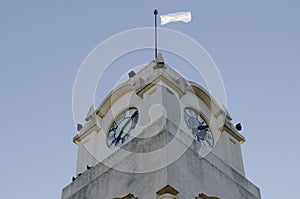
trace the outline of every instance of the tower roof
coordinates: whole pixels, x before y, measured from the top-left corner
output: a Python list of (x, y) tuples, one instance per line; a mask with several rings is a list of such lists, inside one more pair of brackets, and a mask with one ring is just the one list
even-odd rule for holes
[(194, 93), (205, 102), (209, 108), (212, 104), (212, 101), (214, 105), (218, 106), (216, 102), (213, 98), (208, 91), (198, 84), (194, 82), (186, 80), (185, 78), (171, 67), (167, 65), (161, 53), (159, 53), (156, 59), (153, 60), (137, 72), (131, 71), (128, 73), (129, 79), (119, 85), (109, 93), (100, 105), (96, 110), (96, 113), (101, 117), (103, 117), (109, 109), (112, 103), (120, 97), (126, 93), (135, 90), (136, 94), (142, 97), (144, 93), (157, 83), (157, 82), (162, 81), (165, 83), (178, 93), (179, 97), (183, 96), (186, 92), (188, 90)]

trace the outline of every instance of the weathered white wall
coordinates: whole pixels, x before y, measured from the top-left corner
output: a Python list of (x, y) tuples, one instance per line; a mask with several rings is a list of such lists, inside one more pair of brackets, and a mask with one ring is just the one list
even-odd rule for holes
[[(62, 199), (80, 199), (84, 198), (93, 199), (108, 199), (127, 195), (128, 193), (132, 193), (140, 199), (155, 199), (157, 191), (167, 185), (171, 186), (179, 192), (177, 199), (188, 199), (193, 198), (202, 192), (208, 195), (218, 196), (224, 199), (260, 199), (259, 189), (236, 171), (229, 166), (215, 155), (211, 153), (205, 158), (199, 158), (198, 153), (200, 145), (194, 141), (187, 151), (178, 159), (167, 167), (159, 170), (147, 173), (135, 173), (133, 168), (132, 173), (123, 172), (110, 168), (100, 163), (91, 169), (86, 171), (63, 190)], [(154, 137), (148, 141), (148, 144), (154, 148), (166, 140), (171, 139), (176, 139), (173, 133), (168, 131), (168, 129), (173, 129), (174, 124), (168, 124), (172, 122), (167, 122), (165, 131), (155, 136), (162, 136), (158, 140)], [(134, 163), (139, 164), (134, 152), (120, 160), (119, 165), (131, 165), (134, 167)], [(167, 156), (169, 152), (167, 148), (165, 155)], [(177, 140), (179, 144), (183, 141)], [(145, 149), (140, 148), (141, 152)], [(128, 143), (130, 146), (132, 143)]]
[[(86, 166), (91, 164), (94, 165), (98, 162), (102, 161), (107, 158), (108, 154), (112, 154), (115, 149), (108, 148), (106, 144), (106, 135), (114, 119), (121, 113), (129, 107), (136, 107), (139, 112), (139, 118), (137, 126), (132, 132), (133, 137), (140, 136), (144, 129), (149, 127), (158, 119), (163, 116), (168, 118), (171, 121), (178, 124), (180, 129), (191, 135), (183, 117), (183, 112), (184, 108), (189, 107), (199, 111), (202, 116), (210, 125), (215, 141), (216, 145), (213, 151), (218, 157), (241, 173), (244, 174), (243, 164), (239, 145), (241, 144), (233, 137), (229, 138), (236, 141), (236, 146), (233, 151), (232, 145), (226, 132), (219, 129), (223, 126), (222, 119), (222, 115), (217, 118), (211, 111), (210, 107), (192, 92), (188, 90), (185, 95), (180, 97), (176, 91), (162, 80), (160, 80), (144, 93), (142, 98), (136, 95), (134, 90), (125, 93), (112, 101), (113, 105), (108, 110), (106, 114), (103, 118), (97, 117), (100, 130), (97, 131), (93, 130), (88, 136), (83, 139), (81, 144), (79, 144), (79, 150), (77, 168), (77, 173), (80, 173), (85, 170)], [(91, 161), (85, 157), (90, 155), (94, 156), (98, 161)], [(143, 134), (143, 136), (149, 137), (160, 131), (158, 131), (147, 135)], [(81, 150), (89, 151), (89, 155), (85, 152), (81, 152)], [(222, 141), (217, 141), (220, 135)], [(203, 152), (203, 154), (207, 154), (208, 152)]]

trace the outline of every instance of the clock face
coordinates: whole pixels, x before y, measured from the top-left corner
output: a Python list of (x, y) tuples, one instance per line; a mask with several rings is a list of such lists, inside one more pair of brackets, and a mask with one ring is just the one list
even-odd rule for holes
[(212, 148), (214, 145), (214, 140), (213, 135), (209, 127), (203, 118), (196, 112), (190, 108), (185, 108), (184, 111), (184, 118), (187, 125), (190, 130), (195, 137), (196, 140), (200, 143), (210, 148)]
[(138, 121), (138, 117), (139, 117), (137, 108), (130, 108), (120, 114), (113, 122), (109, 130), (107, 137), (107, 146), (110, 147), (114, 147), (122, 145), (130, 136), (130, 132), (134, 129)]

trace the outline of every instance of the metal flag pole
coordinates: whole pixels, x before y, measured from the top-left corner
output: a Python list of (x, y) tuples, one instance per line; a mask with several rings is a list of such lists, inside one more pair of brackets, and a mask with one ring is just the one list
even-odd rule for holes
[(157, 20), (158, 10), (156, 9), (154, 10), (155, 22), (155, 60), (157, 57)]

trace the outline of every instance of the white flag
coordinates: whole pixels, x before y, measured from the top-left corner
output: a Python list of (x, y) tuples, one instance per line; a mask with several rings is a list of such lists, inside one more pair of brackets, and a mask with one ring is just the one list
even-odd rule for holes
[(164, 15), (161, 15), (160, 17), (161, 21), (161, 25), (164, 25), (171, 22), (183, 21), (183, 22), (187, 23), (191, 21), (191, 12), (179, 12), (175, 13), (172, 13)]

